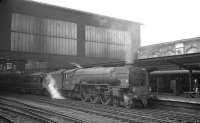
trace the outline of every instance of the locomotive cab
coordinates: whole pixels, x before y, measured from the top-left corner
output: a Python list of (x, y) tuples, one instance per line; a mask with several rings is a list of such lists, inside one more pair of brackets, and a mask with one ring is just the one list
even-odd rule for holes
[(131, 67), (133, 68), (130, 68), (129, 73), (129, 92), (126, 96), (126, 93), (123, 98), (124, 98), (125, 107), (126, 106), (130, 108), (131, 107), (135, 107), (137, 105), (141, 105), (142, 103), (142, 106), (146, 106), (147, 105), (149, 101), (148, 101), (151, 97), (151, 93), (148, 86), (149, 85), (148, 82), (148, 76), (146, 70), (144, 69), (133, 67), (135, 68)]
[(130, 88), (132, 92), (135, 96), (139, 96), (146, 95), (147, 93), (147, 85), (148, 87), (147, 78), (146, 71), (143, 69), (136, 68), (132, 68), (131, 70), (130, 68), (129, 78)]

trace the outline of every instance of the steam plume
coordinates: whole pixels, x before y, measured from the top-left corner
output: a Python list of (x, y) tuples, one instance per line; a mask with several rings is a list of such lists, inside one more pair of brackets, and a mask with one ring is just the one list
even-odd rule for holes
[(48, 74), (46, 77), (46, 86), (45, 86), (49, 93), (53, 99), (64, 99), (64, 97), (59, 93), (56, 83), (55, 79), (53, 78), (51, 74)]
[(126, 56), (125, 55), (125, 60), (127, 64), (132, 64), (134, 59), (134, 58), (131, 45), (127, 45), (125, 48), (125, 52)]

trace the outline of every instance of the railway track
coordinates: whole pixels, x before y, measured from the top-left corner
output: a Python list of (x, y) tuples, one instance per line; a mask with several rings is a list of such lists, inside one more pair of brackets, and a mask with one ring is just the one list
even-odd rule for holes
[[(185, 112), (181, 112), (175, 111), (171, 109), (160, 109), (156, 108), (144, 109), (136, 109), (130, 110), (123, 108), (119, 108), (107, 106), (104, 106), (95, 104), (88, 104), (77, 101), (77, 104), (73, 103), (74, 106), (76, 107), (81, 105), (82, 106), (87, 107), (91, 107), (91, 105), (93, 105), (93, 110), (95, 110), (104, 112), (108, 112), (114, 114), (118, 114), (121, 116), (125, 116), (128, 118), (133, 118), (138, 120), (136, 121), (147, 122), (145, 121), (150, 122), (148, 121), (155, 122), (163, 122), (161, 123), (168, 122), (182, 122), (187, 123), (187, 122), (191, 123), (195, 123), (200, 122), (200, 113), (196, 114), (187, 113)], [(67, 103), (69, 104), (69, 102), (63, 101), (58, 101), (63, 105)], [(57, 102), (56, 100), (55, 104)]]
[(0, 115), (0, 123), (13, 123), (12, 120), (11, 120), (8, 118), (4, 116)]
[[(133, 121), (129, 120), (131, 119), (126, 119), (121, 117), (117, 117), (113, 115), (111, 117), (110, 114), (108, 115), (109, 114), (104, 112), (103, 116), (105, 117), (109, 116), (109, 118), (113, 118), (118, 120), (122, 120), (120, 121), (122, 122), (126, 121), (127, 123), (127, 121), (131, 123), (142, 123), (140, 122), (136, 122), (135, 120)], [(44, 103), (58, 106), (62, 106), (60, 105), (56, 105), (55, 103), (51, 102), (48, 100), (45, 101), (40, 99), (41, 100), (36, 100), (41, 102)], [(79, 108), (72, 108), (74, 109), (78, 110), (77, 109), (80, 111), (83, 111), (88, 113), (92, 113), (99, 114), (101, 114), (94, 111), (90, 112), (92, 111), (88, 112), (88, 110), (86, 111), (87, 110), (82, 110)], [(3, 98), (4, 100), (11, 101), (11, 100), (18, 103), (20, 102), (10, 99), (12, 100), (5, 98)], [(63, 108), (65, 108), (67, 107), (62, 105)], [(80, 123), (84, 122), (82, 121), (80, 121)], [(24, 106), (24, 103), (20, 103), (23, 104)], [(67, 108), (69, 108), (68, 106)]]
[[(78, 119), (74, 117), (72, 117), (68, 115), (64, 115), (55, 111), (42, 109), (40, 108), (31, 106), (24, 103), (21, 103), (17, 101), (3, 98), (0, 98), (0, 109), (6, 111), (4, 110), (14, 113), (19, 116), (19, 115), (24, 117), (28, 117), (30, 119), (34, 120), (33, 123), (39, 122), (38, 123), (44, 122), (42, 123), (60, 123), (64, 122), (71, 123), (89, 123), (89, 122), (84, 120)], [(12, 123), (14, 123), (14, 121), (13, 121), (8, 118), (4, 117), (1, 115), (4, 119)], [(21, 123), (20, 121), (19, 123)], [(10, 113), (9, 114), (10, 116)]]
[(76, 110), (80, 110), (86, 112), (94, 113), (98, 115), (101, 115), (107, 117), (116, 118), (122, 121), (131, 122), (135, 122), (150, 123), (148, 122), (161, 123), (198, 123), (200, 122), (200, 118), (199, 114), (193, 114), (189, 113), (181, 112), (170, 110), (154, 108), (146, 109), (137, 109), (129, 110), (124, 108), (118, 107), (112, 107), (95, 104), (88, 104), (83, 102), (77, 101), (73, 101), (68, 99), (64, 100), (53, 100), (45, 98), (40, 97), (40, 98), (32, 96), (31, 99), (32, 100), (38, 101), (42, 103), (46, 103), (57, 106), (62, 107), (70, 108)]
[(16, 108), (13, 107), (15, 106), (10, 107), (12, 106), (8, 106), (8, 104), (2, 104), (2, 103), (1, 101), (0, 108), (0, 115), (1, 119), (5, 121), (7, 123), (7, 122), (10, 123), (21, 123), (23, 122), (36, 123), (44, 122), (45, 121), (44, 119), (40, 119), (35, 116), (33, 116), (27, 113), (23, 112), (23, 111)]
[[(79, 123), (83, 123), (87, 122), (94, 123), (92, 122), (97, 123), (100, 122), (99, 123), (103, 122), (110, 123), (108, 122), (120, 123), (124, 122), (121, 118), (115, 117), (114, 116), (107, 118), (109, 117), (106, 117), (107, 114), (103, 114), (105, 115), (101, 115), (101, 116), (105, 116), (104, 117), (100, 117), (99, 119), (102, 121), (98, 122), (100, 121), (97, 122), (96, 119), (97, 118), (91, 119), (93, 120), (89, 119), (87, 120), (83, 120), (77, 119), (80, 120), (75, 122)], [(14, 98), (16, 99), (12, 98), (13, 99), (8, 98), (4, 98), (0, 97), (0, 99), (6, 100), (7, 101), (11, 101), (17, 103), (21, 105), (30, 106), (30, 104), (25, 104), (23, 101), (27, 102), (23, 99), (21, 99), (17, 98), (19, 99)], [(44, 100), (42, 103), (46, 105), (52, 104), (51, 105), (51, 107), (55, 107), (55, 104), (49, 103), (52, 101), (50, 100), (45, 100), (48, 102), (44, 102)], [(60, 112), (58, 111), (59, 112), (55, 111), (53, 115), (55, 116), (57, 114), (61, 115), (61, 114), (65, 116), (65, 112), (58, 113)], [(93, 113), (89, 112), (85, 112), (82, 110), (78, 110), (81, 111), (85, 114), (86, 113), (92, 115), (97, 113), (91, 112)], [(33, 103), (37, 104), (37, 106), (39, 106), (39, 101), (38, 99)], [(61, 108), (58, 109), (66, 109), (69, 107), (60, 106)], [(132, 123), (140, 123), (142, 122), (131, 121), (129, 122)], [(78, 114), (75, 114), (76, 112), (72, 112), (72, 113), (76, 115), (75, 116), (74, 118), (78, 117)], [(127, 121), (125, 122), (127, 123), (128, 120), (127, 119), (123, 119)], [(39, 108), (35, 107), (33, 108), (37, 109)], [(49, 108), (52, 110), (55, 110), (53, 109)], [(57, 107), (58, 107), (58, 105), (56, 105)], [(98, 117), (100, 116), (100, 115), (99, 114)], [(108, 119), (104, 119), (105, 118), (106, 118)], [(41, 102), (41, 98), (40, 101)], [(70, 113), (69, 111), (68, 113)], [(37, 103), (36, 102), (37, 100)]]
[[(92, 110), (99, 110), (103, 112), (108, 112), (114, 114), (119, 114), (121, 116), (126, 116), (128, 118), (133, 118), (138, 120), (136, 121), (146, 122), (150, 122), (148, 121), (155, 122), (169, 123), (174, 122), (191, 122), (193, 123), (200, 122), (200, 116), (197, 116), (193, 114), (184, 113), (180, 112), (176, 112), (169, 110), (162, 110), (155, 108), (157, 109), (152, 109), (144, 110), (146, 109), (138, 110), (128, 110), (123, 108), (107, 107), (99, 105), (98, 106), (94, 106), (96, 107)], [(87, 104), (83, 106), (86, 107), (88, 107)], [(80, 105), (82, 104), (77, 104)], [(77, 106), (76, 104), (75, 106)]]

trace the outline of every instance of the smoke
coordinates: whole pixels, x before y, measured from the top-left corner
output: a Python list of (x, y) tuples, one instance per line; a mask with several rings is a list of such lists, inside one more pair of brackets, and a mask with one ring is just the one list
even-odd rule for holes
[(125, 50), (125, 60), (127, 64), (132, 64), (134, 60), (134, 57), (131, 45), (126, 45)]
[(72, 65), (76, 67), (77, 68), (81, 68), (83, 67), (79, 64), (75, 63), (71, 62), (73, 63), (69, 63)]
[[(105, 29), (105, 31), (107, 34), (106, 36), (103, 34), (106, 38), (109, 38), (109, 41), (115, 40), (120, 41), (118, 42), (124, 41), (123, 44), (125, 44), (125, 47), (121, 47), (118, 49), (121, 57), (125, 60), (126, 64), (133, 64), (136, 57), (137, 47), (140, 47), (138, 46), (138, 42), (140, 39), (139, 32), (140, 28), (140, 24), (132, 23), (128, 23), (128, 25), (126, 21), (119, 21), (115, 19), (111, 19), (102, 17), (95, 16), (94, 18), (93, 16), (93, 20), (100, 25), (101, 28), (99, 29), (101, 30)], [(108, 27), (109, 28), (104, 28), (104, 27)], [(98, 34), (98, 32), (94, 33), (97, 34)], [(114, 31), (114, 35), (113, 33)]]
[(125, 94), (123, 95), (124, 101), (127, 105), (129, 103), (127, 102), (131, 99), (126, 95)]
[(45, 79), (46, 79), (46, 85), (45, 86), (51, 96), (51, 98), (56, 99), (64, 99), (64, 98), (60, 93), (58, 90), (55, 79), (53, 78), (51, 74), (48, 74)]

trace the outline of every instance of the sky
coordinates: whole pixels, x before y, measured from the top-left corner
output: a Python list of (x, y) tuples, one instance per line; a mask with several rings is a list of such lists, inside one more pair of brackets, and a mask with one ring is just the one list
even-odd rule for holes
[(173, 41), (183, 39), (189, 38), (200, 37), (200, 14), (199, 16), (200, 9), (199, 4), (200, 6), (200, 0), (33, 0), (36, 1), (46, 3), (78, 10), (89, 12), (102, 15), (128, 20), (137, 22), (142, 23), (141, 28), (141, 45), (143, 46), (160, 43)]

